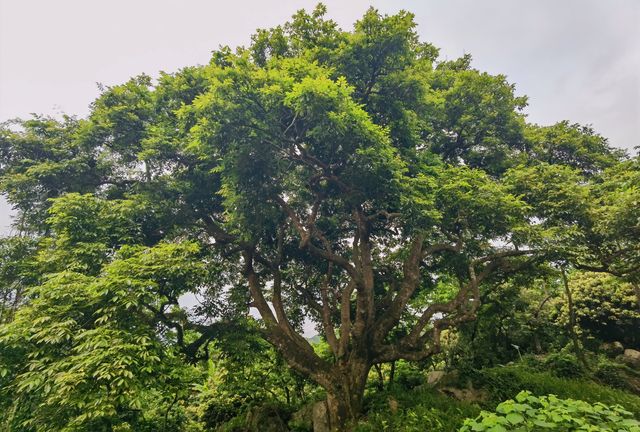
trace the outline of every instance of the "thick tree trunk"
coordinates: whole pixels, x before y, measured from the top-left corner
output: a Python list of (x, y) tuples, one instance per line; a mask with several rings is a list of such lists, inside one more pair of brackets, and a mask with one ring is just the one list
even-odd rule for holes
[(357, 360), (341, 366), (336, 365), (336, 370), (331, 380), (332, 384), (331, 388), (327, 388), (327, 410), (329, 421), (329, 425), (332, 431), (345, 431), (348, 424), (359, 417), (362, 412), (362, 406), (366, 382), (371, 365), (363, 361)]

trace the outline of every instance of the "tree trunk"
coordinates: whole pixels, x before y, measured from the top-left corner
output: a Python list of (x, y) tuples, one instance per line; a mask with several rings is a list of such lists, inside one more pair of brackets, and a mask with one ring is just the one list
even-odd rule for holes
[(330, 430), (338, 432), (345, 431), (347, 426), (361, 414), (365, 387), (371, 365), (367, 363), (359, 361), (353, 362), (353, 361), (343, 366), (337, 366), (338, 369), (334, 375), (332, 381), (333, 385), (327, 389), (327, 411)]
[(533, 334), (533, 337), (536, 354), (541, 354), (543, 350), (542, 351), (542, 347), (540, 339), (538, 334), (538, 330), (536, 329)]
[(384, 376), (382, 371), (381, 364), (375, 364), (374, 366), (376, 370), (378, 377), (378, 381), (377, 386), (379, 391), (382, 391), (384, 388)]
[(566, 296), (569, 316), (569, 321), (568, 328), (576, 356), (586, 369), (589, 370), (590, 368), (585, 356), (584, 352), (581, 347), (576, 329), (576, 319), (571, 290), (569, 286), (568, 281), (564, 267), (561, 269), (561, 273)]
[(634, 289), (634, 291), (636, 296), (637, 308), (639, 312), (640, 310), (640, 283), (639, 285), (636, 281), (632, 281), (631, 283)]

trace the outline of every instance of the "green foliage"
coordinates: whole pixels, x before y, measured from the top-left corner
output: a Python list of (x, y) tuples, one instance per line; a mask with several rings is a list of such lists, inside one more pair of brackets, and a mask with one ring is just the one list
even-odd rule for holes
[(442, 174), (441, 186), (436, 198), (436, 206), (441, 209), (442, 223), (448, 230), (455, 231), (457, 224), (473, 225), (479, 243), (484, 242), (489, 239), (504, 236), (517, 229), (523, 221), (523, 216), (527, 207), (525, 203), (512, 194), (502, 185), (491, 180), (485, 172), (461, 167), (447, 169)]
[(535, 158), (550, 164), (569, 166), (580, 171), (586, 175), (594, 174), (615, 165), (623, 155), (621, 151), (611, 147), (605, 138), (596, 133), (591, 127), (583, 126), (564, 121), (554, 125), (545, 127), (529, 126), (525, 129), (525, 135), (529, 151), (535, 154)]
[(149, 212), (144, 203), (133, 200), (113, 200), (107, 201), (90, 194), (81, 195), (76, 193), (70, 193), (50, 201), (52, 206), (48, 209), (49, 217), (46, 221), (52, 234), (41, 242), (38, 259), (41, 270), (45, 273), (52, 273), (65, 269), (95, 275), (121, 245), (142, 243), (144, 226), (140, 222)]
[[(629, 347), (637, 347), (640, 342), (637, 330), (640, 326), (640, 310), (638, 309), (637, 296), (632, 285), (620, 279), (606, 274), (588, 273), (574, 273), (569, 281), (572, 288), (577, 322), (582, 331), (602, 341), (610, 342), (618, 341)], [(566, 322), (568, 310), (563, 307), (560, 319)]]
[[(43, 284), (29, 289), (30, 302), (18, 310), (14, 320), (0, 328), (0, 372), (13, 380), (2, 391), (3, 400), (9, 400), (8, 411), (13, 413), (4, 420), (18, 430), (31, 427), (36, 430), (99, 429), (107, 426), (141, 421), (149, 403), (156, 404), (150, 395), (157, 391), (168, 399), (196, 376), (165, 343), (173, 336), (157, 334), (150, 320), (151, 310), (143, 305), (157, 301), (153, 293), (174, 296), (193, 288), (201, 273), (201, 264), (193, 260), (198, 251), (197, 245), (184, 244), (160, 244), (152, 248), (134, 247), (122, 248), (114, 260), (103, 268), (99, 276), (84, 275), (70, 270), (48, 275)], [(167, 410), (173, 404), (166, 400)]]
[[(572, 266), (616, 275), (622, 282), (575, 275), (578, 324), (607, 341), (638, 326), (629, 287), (639, 284), (639, 159), (627, 159), (590, 128), (564, 123), (544, 128), (527, 123), (522, 111), (527, 101), (503, 75), (491, 75), (472, 68), (470, 56), (444, 62), (433, 45), (419, 41), (413, 14), (404, 11), (385, 16), (371, 7), (349, 32), (325, 17), (327, 8), (320, 4), (313, 12), (298, 11), (287, 24), (255, 33), (248, 48), (215, 50), (209, 64), (162, 75), (155, 81), (145, 74), (102, 90), (87, 119), (34, 117), (0, 127), (0, 189), (17, 211), (16, 226), (22, 235), (0, 242), (0, 409), (3, 428), (16, 431), (71, 430), (176, 430), (216, 425), (243, 415), (250, 404), (279, 403), (293, 409), (318, 391), (299, 375), (281, 370), (288, 364), (334, 393), (353, 364), (361, 381), (373, 363), (426, 358), (439, 349), (441, 333), (458, 341), (448, 364), (492, 365), (515, 358), (514, 344), (529, 352), (566, 345), (566, 332), (554, 339), (559, 304), (557, 266)], [(457, 415), (425, 392), (423, 404), (405, 404), (397, 420), (380, 418), (376, 425), (389, 428), (451, 427)], [(422, 383), (421, 364), (398, 363), (397, 382), (409, 388)], [(306, 318), (324, 332), (325, 345), (312, 347), (299, 334)], [(572, 369), (564, 357), (550, 357), (549, 366), (565, 377)], [(198, 305), (187, 312), (180, 300), (197, 294)], [(456, 327), (475, 318), (480, 303), (480, 324), (456, 331)], [(500, 383), (511, 396), (518, 380)], [(356, 381), (348, 387), (363, 393), (367, 383)], [(247, 315), (258, 307), (262, 320)]]
[(37, 250), (37, 243), (34, 239), (27, 237), (17, 237), (0, 238), (0, 324), (11, 321), (17, 309), (22, 305), (26, 288), (33, 283), (37, 278), (37, 273), (34, 268), (33, 257)]
[[(473, 371), (458, 377), (462, 386), (467, 385), (470, 377), (475, 389), (488, 392), (489, 399), (481, 403), (482, 408), (497, 411), (493, 413), (484, 412), (479, 418), (480, 406), (468, 402), (455, 400), (443, 395), (438, 390), (422, 386), (412, 389), (396, 385), (382, 392), (371, 393), (368, 397), (365, 417), (355, 427), (354, 431), (422, 431), (426, 430), (459, 431), (467, 417), (467, 427), (480, 428), (483, 420), (488, 417), (484, 430), (502, 426), (509, 431), (519, 427), (525, 427), (525, 419), (529, 418), (527, 412), (521, 412), (522, 407), (517, 400), (520, 394), (560, 394), (561, 399), (555, 396), (535, 398), (553, 406), (549, 409), (542, 409), (541, 418), (546, 421), (553, 418), (559, 411), (561, 416), (575, 411), (577, 423), (597, 419), (604, 419), (599, 424), (604, 427), (612, 418), (630, 419), (640, 414), (640, 398), (624, 391), (603, 386), (587, 379), (561, 378), (545, 372), (538, 372), (525, 367), (505, 367)], [(512, 425), (506, 417), (511, 412), (523, 416), (522, 422)], [(530, 407), (536, 411), (535, 421), (542, 404), (532, 403)], [(575, 430), (563, 424), (555, 430)], [(535, 425), (527, 425), (525, 430), (538, 430)], [(532, 359), (531, 363), (543, 368), (543, 364)], [(506, 399), (516, 399), (516, 401), (501, 402)], [(516, 422), (516, 415), (508, 418)], [(456, 385), (453, 380), (449, 385)], [(588, 414), (594, 412), (593, 417)]]
[[(551, 267), (539, 266), (528, 274), (497, 285), (487, 286), (482, 290), (483, 302), (476, 321), (465, 325), (449, 336), (445, 351), (447, 365), (453, 367), (471, 366), (477, 368), (494, 366), (520, 360), (521, 356), (529, 354), (545, 357), (545, 367), (561, 376), (581, 376), (585, 374), (584, 367), (566, 349), (571, 339), (568, 331), (569, 313), (568, 300), (557, 271)], [(636, 328), (640, 325), (638, 321), (637, 298), (633, 286), (620, 278), (602, 273), (572, 271), (568, 278), (569, 288), (572, 294), (574, 312), (576, 319), (576, 333), (588, 350), (597, 351), (602, 342), (622, 342), (624, 346), (632, 348), (637, 344)]]
[(577, 231), (572, 225), (586, 220), (589, 207), (588, 189), (584, 183), (578, 171), (568, 166), (560, 165), (553, 165), (540, 162), (530, 166), (518, 166), (508, 171), (506, 175), (506, 181), (512, 193), (517, 194), (529, 204), (530, 216), (540, 218), (541, 225), (549, 230), (548, 235), (575, 236)]
[(603, 384), (612, 387), (612, 388), (623, 389), (636, 394), (640, 394), (640, 372), (622, 364), (617, 363), (605, 358), (600, 358), (593, 373), (594, 379)]
[(270, 404), (285, 407), (289, 410), (302, 404), (312, 396), (315, 389), (302, 377), (287, 369), (281, 356), (256, 335), (251, 333), (230, 342), (227, 337), (223, 351), (221, 348), (211, 349), (211, 358), (208, 362), (206, 381), (195, 386), (197, 393), (197, 414), (206, 426), (213, 429), (227, 423), (233, 418), (245, 416), (249, 407), (263, 407)]
[(568, 340), (565, 323), (558, 319), (559, 311), (566, 301), (558, 276), (552, 268), (544, 265), (533, 266), (525, 275), (497, 284), (488, 284), (480, 289), (482, 302), (475, 321), (461, 326), (454, 332), (448, 334), (443, 356), (448, 367), (455, 368), (471, 367), (476, 368), (490, 367), (520, 360), (528, 354), (540, 355), (558, 350), (565, 346)]
[(433, 86), (436, 90), (434, 97), (442, 111), (438, 119), (443, 130), (451, 132), (437, 135), (434, 140), (434, 150), (446, 160), (461, 158), (471, 167), (484, 169), (493, 174), (503, 173), (513, 162), (515, 151), (523, 146), (523, 118), (520, 112), (526, 105), (526, 97), (515, 96), (515, 87), (507, 82), (504, 75), (493, 76), (469, 68), (468, 64), (459, 63), (462, 68), (451, 67), (445, 62), (440, 64), (433, 76)]
[(502, 432), (511, 431), (574, 431), (583, 430), (598, 431), (635, 432), (640, 431), (640, 422), (632, 418), (632, 413), (618, 405), (608, 406), (601, 403), (590, 404), (581, 400), (567, 399), (561, 399), (553, 395), (537, 397), (526, 391), (522, 391), (516, 395), (515, 400), (508, 400), (498, 405), (495, 413), (483, 411), (475, 420), (467, 419), (459, 432), (482, 431)]
[(574, 355), (558, 352), (560, 353), (553, 353), (547, 356), (544, 361), (542, 366), (557, 376), (567, 378), (576, 378), (583, 377), (586, 372), (583, 366)]
[(490, 398), (489, 404), (495, 405), (504, 400), (514, 398), (521, 390), (527, 390), (534, 394), (554, 394), (561, 398), (570, 398), (583, 400), (590, 403), (600, 402), (609, 405), (619, 404), (636, 415), (640, 415), (640, 397), (621, 390), (600, 385), (587, 378), (573, 379), (559, 377), (550, 373), (537, 371), (521, 366), (502, 367), (490, 368), (481, 370), (469, 371), (461, 377), (462, 382), (470, 378), (476, 388), (483, 388), (489, 392)]
[(88, 126), (88, 122), (65, 116), (61, 122), (52, 119), (40, 117), (18, 122), (18, 132), (7, 127), (0, 128), (0, 152), (2, 159), (0, 166), (0, 185), (10, 201), (20, 213), (19, 226), (23, 229), (42, 231), (42, 222), (46, 218), (47, 200), (69, 192), (86, 193), (92, 191), (106, 178), (111, 167), (108, 162), (95, 154), (90, 147), (84, 144), (80, 138)]
[[(401, 432), (416, 432), (428, 430), (435, 430), (445, 432), (457, 431), (465, 418), (477, 415), (480, 410), (477, 406), (463, 402), (453, 400), (432, 389), (421, 387), (411, 390), (401, 386), (395, 386), (390, 390), (373, 395), (368, 402), (366, 419), (362, 421), (354, 428), (354, 432), (394, 431)], [(398, 406), (392, 410), (390, 405)]]

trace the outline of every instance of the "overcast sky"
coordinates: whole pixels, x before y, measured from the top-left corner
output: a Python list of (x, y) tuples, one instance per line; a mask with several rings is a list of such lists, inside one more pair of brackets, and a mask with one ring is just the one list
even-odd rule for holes
[[(331, 18), (347, 29), (371, 4), (385, 14), (405, 9), (415, 13), (421, 38), (441, 48), (441, 54), (450, 60), (468, 52), (474, 56), (474, 67), (493, 73), (503, 73), (516, 85), (517, 93), (529, 96), (529, 120), (543, 125), (565, 119), (591, 125), (615, 146), (631, 149), (640, 143), (640, 0), (464, 0), (376, 1), (325, 1)], [(267, 0), (258, 1), (170, 0), (0, 0), (0, 121), (35, 113), (56, 115), (62, 112), (83, 116), (88, 113), (88, 104), (99, 95), (96, 84), (118, 84), (137, 74), (146, 73), (155, 76), (160, 70), (171, 72), (185, 66), (208, 63), (211, 50), (221, 45), (246, 45), (253, 30), (280, 24), (299, 8), (313, 8), (317, 1)], [(0, 228), (8, 226), (9, 212), (6, 204), (0, 204)]]

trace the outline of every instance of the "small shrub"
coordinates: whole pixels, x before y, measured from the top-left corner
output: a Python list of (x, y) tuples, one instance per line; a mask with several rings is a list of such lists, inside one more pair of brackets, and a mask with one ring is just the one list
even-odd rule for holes
[(229, 400), (225, 401), (219, 400), (212, 400), (206, 407), (202, 419), (206, 426), (213, 429), (229, 421), (235, 417), (240, 415), (242, 411), (242, 405), (236, 400)]
[(214, 429), (218, 432), (248, 432), (246, 425), (246, 416), (242, 415), (242, 416), (235, 417), (231, 419), (227, 422), (223, 424), (216, 429)]
[(616, 388), (627, 388), (627, 381), (622, 372), (620, 366), (610, 363), (602, 363), (598, 365), (598, 366), (594, 374), (598, 381), (602, 383), (610, 386)]
[(497, 432), (504, 432), (511, 431), (515, 432), (554, 431), (562, 432), (577, 431), (626, 432), (640, 432), (640, 422), (632, 418), (632, 413), (618, 405), (608, 406), (598, 402), (592, 405), (583, 401), (571, 399), (561, 399), (553, 395), (537, 397), (526, 391), (521, 391), (514, 400), (508, 400), (498, 405), (495, 413), (484, 411), (476, 418), (465, 420), (460, 432), (480, 431)]
[(545, 367), (551, 372), (559, 377), (568, 378), (579, 378), (585, 376), (585, 369), (578, 361), (575, 356), (569, 354), (559, 353), (555, 353), (549, 355), (544, 362)]
[(619, 389), (623, 389), (636, 394), (640, 394), (640, 372), (634, 370), (625, 365), (609, 361), (610, 360), (605, 360), (599, 362), (593, 376), (598, 382), (611, 387)]
[(291, 432), (312, 432), (313, 430), (313, 425), (310, 425), (309, 422), (297, 420), (293, 420), (288, 423), (289, 430)]
[(535, 370), (540, 370), (538, 371), (544, 370), (544, 360), (536, 356), (529, 354), (525, 354), (521, 360), (521, 364), (526, 367)]
[(395, 383), (407, 389), (411, 389), (416, 387), (425, 383), (425, 375), (423, 370), (417, 366), (415, 364), (403, 361), (398, 361), (396, 364), (396, 372)]

